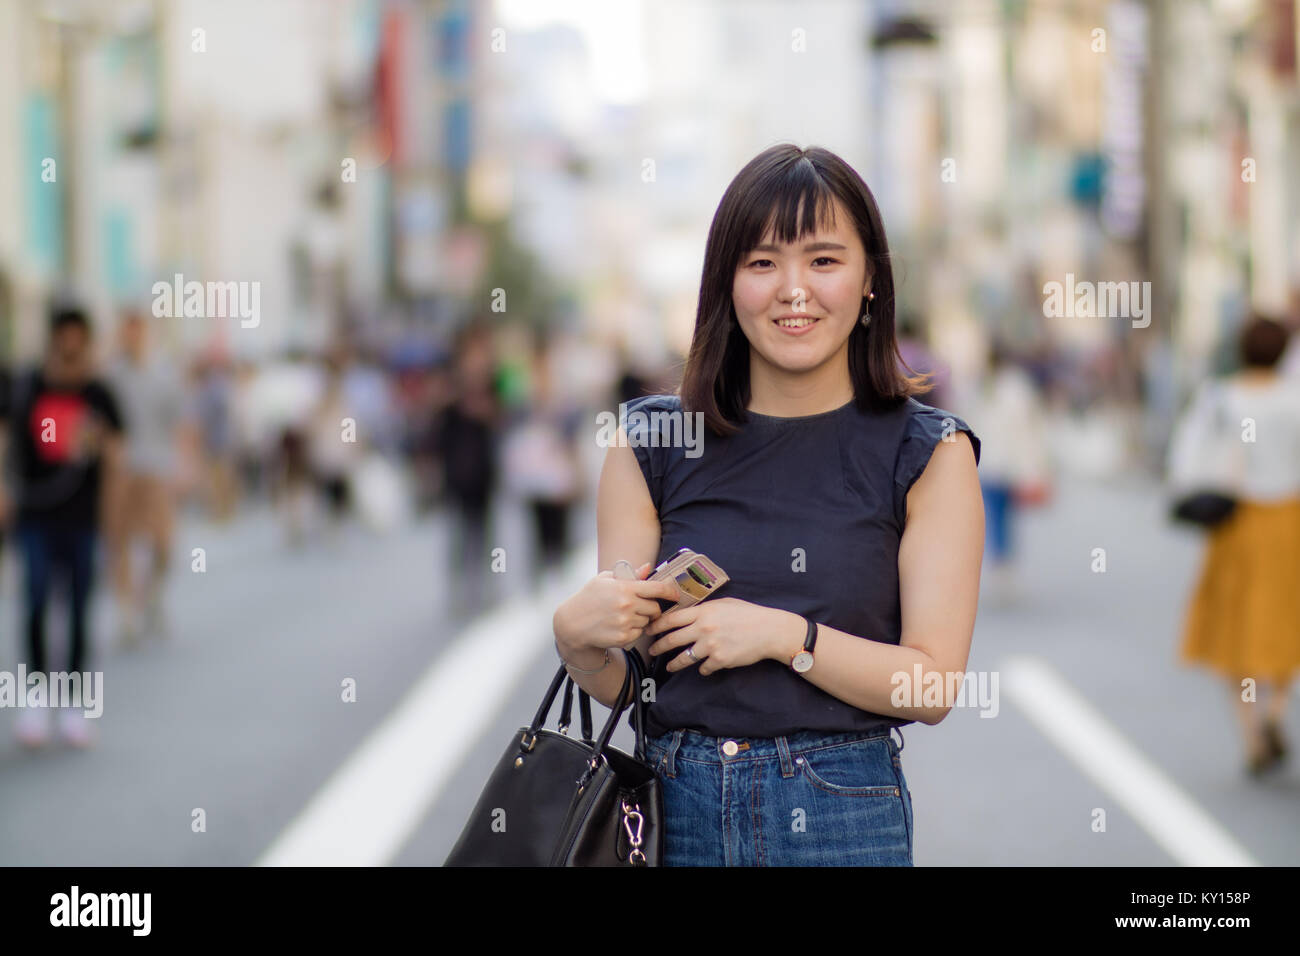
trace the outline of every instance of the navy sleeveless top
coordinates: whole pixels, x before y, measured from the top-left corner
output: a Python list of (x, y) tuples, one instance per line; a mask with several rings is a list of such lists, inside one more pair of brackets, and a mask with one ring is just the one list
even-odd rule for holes
[[(710, 558), (730, 576), (717, 594), (794, 612), (864, 639), (898, 645), (901, 635), (898, 554), (906, 513), (906, 495), (927, 465), (938, 441), (958, 430), (968, 433), (978, 465), (981, 442), (963, 419), (910, 398), (888, 411), (862, 411), (851, 402), (835, 410), (809, 416), (777, 417), (752, 413), (736, 434), (722, 438), (700, 427), (688, 432), (664, 413), (682, 412), (676, 395), (651, 395), (627, 403), (622, 421), (661, 521), (661, 539), (656, 565), (686, 546)], [(665, 667), (681, 648), (652, 659), (655, 698), (648, 706), (646, 734), (656, 736), (680, 727), (724, 737), (774, 737), (803, 731), (854, 732), (905, 725), (913, 721), (863, 711), (823, 691), (783, 663), (770, 659), (701, 676), (695, 666), (669, 674)]]

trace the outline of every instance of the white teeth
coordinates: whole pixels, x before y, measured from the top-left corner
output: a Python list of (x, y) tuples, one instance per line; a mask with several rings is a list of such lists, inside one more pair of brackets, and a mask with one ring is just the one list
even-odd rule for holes
[(815, 320), (813, 319), (802, 319), (798, 320), (778, 320), (778, 324), (784, 327), (801, 327), (812, 324)]

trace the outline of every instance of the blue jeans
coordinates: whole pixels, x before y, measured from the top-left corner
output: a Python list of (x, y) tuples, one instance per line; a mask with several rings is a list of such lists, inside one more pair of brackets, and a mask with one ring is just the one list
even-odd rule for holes
[(26, 565), (25, 595), (26, 605), (27, 667), (31, 671), (47, 672), (45, 645), (45, 614), (52, 583), (57, 577), (65, 580), (68, 588), (70, 638), (68, 652), (68, 673), (85, 671), (85, 660), (88, 652), (87, 619), (94, 574), (96, 532), (94, 526), (82, 526), (37, 520), (25, 519), (19, 522), (17, 536)]
[(647, 758), (657, 769), (664, 795), (664, 866), (912, 866), (913, 822), (911, 798), (901, 766), (900, 750), (889, 731), (838, 733), (805, 732), (773, 738), (721, 738), (681, 729), (647, 739)]
[(1011, 485), (998, 483), (984, 483), (982, 489), (986, 521), (988, 552), (995, 562), (1005, 562), (1011, 555), (1013, 543), (1012, 538), (1012, 524), (1015, 508), (1014, 490)]

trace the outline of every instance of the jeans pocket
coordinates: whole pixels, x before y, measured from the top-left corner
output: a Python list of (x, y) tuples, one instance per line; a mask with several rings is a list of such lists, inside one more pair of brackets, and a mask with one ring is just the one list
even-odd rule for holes
[(800, 752), (794, 755), (795, 762), (811, 785), (828, 792), (848, 796), (870, 797), (874, 796), (901, 797), (897, 778), (891, 769), (885, 738), (875, 738)]

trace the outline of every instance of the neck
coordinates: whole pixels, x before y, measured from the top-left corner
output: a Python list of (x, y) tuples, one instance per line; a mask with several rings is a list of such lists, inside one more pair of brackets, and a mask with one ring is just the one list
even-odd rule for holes
[(750, 379), (751, 385), (751, 397), (746, 409), (758, 414), (782, 417), (799, 417), (819, 414), (840, 408), (854, 399), (854, 391), (846, 362), (827, 362), (822, 368), (805, 372), (791, 373), (761, 365), (751, 359)]

